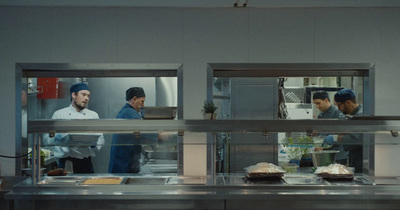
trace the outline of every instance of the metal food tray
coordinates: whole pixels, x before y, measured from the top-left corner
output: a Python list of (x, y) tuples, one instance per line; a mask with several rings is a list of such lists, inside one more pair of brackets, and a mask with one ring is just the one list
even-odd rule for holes
[(343, 186), (356, 185), (373, 185), (373, 183), (369, 180), (367, 178), (361, 177), (356, 177), (353, 179), (323, 179), (325, 180), (331, 185), (339, 185)]
[[(123, 177), (90, 177), (85, 179), (78, 184), (83, 185), (121, 185), (123, 183), (124, 179)], [(111, 183), (107, 183), (106, 179), (107, 180), (112, 180), (115, 182)], [(102, 184), (101, 180), (105, 180), (104, 181)], [(117, 181), (114, 181), (115, 180)]]
[(41, 181), (37, 184), (50, 185), (77, 185), (85, 178), (81, 177), (70, 177), (66, 176), (68, 177), (48, 177), (44, 180)]
[(286, 176), (282, 178), (287, 184), (292, 185), (317, 185), (326, 184), (326, 180), (325, 182), (323, 179), (312, 176), (307, 177), (303, 176), (298, 176), (286, 177)]
[(97, 145), (98, 138), (102, 135), (100, 134), (68, 134), (61, 140), (66, 142), (61, 145), (65, 146), (69, 145), (72, 146), (90, 146)]
[(129, 177), (124, 180), (123, 184), (128, 185), (163, 185), (168, 182), (169, 178), (161, 177)]
[(207, 181), (207, 178), (202, 176), (198, 177), (171, 177), (168, 182), (168, 184), (173, 185), (205, 185)]
[(177, 107), (142, 107), (140, 108), (143, 113), (143, 119), (173, 119), (176, 117), (176, 113)]

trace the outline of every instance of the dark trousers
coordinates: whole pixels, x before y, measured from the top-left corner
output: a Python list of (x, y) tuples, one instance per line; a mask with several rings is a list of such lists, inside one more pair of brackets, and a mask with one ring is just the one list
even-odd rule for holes
[(72, 158), (73, 157), (68, 157), (66, 158), (60, 158), (58, 162), (59, 169), (60, 168), (66, 169), (65, 168), (65, 163), (67, 160), (72, 162), (73, 166), (73, 169), (74, 173), (94, 173), (94, 169), (91, 161), (91, 157), (86, 158), (82, 159)]

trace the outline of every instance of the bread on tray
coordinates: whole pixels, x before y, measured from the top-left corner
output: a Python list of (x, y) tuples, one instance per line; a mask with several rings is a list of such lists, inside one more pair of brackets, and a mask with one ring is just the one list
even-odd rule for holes
[(351, 168), (341, 164), (329, 164), (331, 165), (327, 166), (318, 167), (314, 173), (319, 176), (323, 178), (343, 178), (350, 179), (354, 178), (354, 168)]
[(247, 172), (246, 176), (249, 178), (254, 178), (273, 177), (282, 177), (285, 172), (282, 168), (271, 163), (264, 162), (260, 162), (255, 165), (251, 165), (251, 166), (245, 168), (246, 174)]

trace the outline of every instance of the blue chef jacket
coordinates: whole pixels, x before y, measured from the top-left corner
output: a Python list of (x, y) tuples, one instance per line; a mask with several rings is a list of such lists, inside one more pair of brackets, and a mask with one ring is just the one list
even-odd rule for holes
[[(110, 154), (110, 159), (108, 173), (138, 173), (140, 170), (140, 159), (142, 147), (141, 145), (142, 141), (146, 140), (157, 141), (158, 137), (158, 134), (140, 134), (139, 138), (135, 137), (134, 133), (128, 134), (120, 134), (116, 133), (118, 134), (113, 134), (112, 140), (112, 144)], [(119, 119), (142, 119), (142, 115), (131, 106), (130, 104), (126, 103), (122, 108), (118, 114), (116, 118)]]

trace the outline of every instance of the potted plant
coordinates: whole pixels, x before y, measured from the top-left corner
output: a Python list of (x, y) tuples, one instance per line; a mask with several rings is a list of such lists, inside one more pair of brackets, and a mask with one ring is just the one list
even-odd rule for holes
[(315, 146), (311, 137), (303, 135), (301, 135), (294, 138), (292, 137), (288, 137), (283, 140), (283, 146), (286, 153), (290, 159), (290, 163), (295, 163), (299, 165), (300, 167), (300, 161), (307, 162), (311, 162), (311, 156), (310, 152), (315, 150)]
[(215, 120), (216, 119), (216, 115), (218, 115), (214, 112), (218, 109), (217, 108), (212, 101), (205, 101), (203, 107), (203, 111), (202, 109), (204, 118), (205, 119)]

